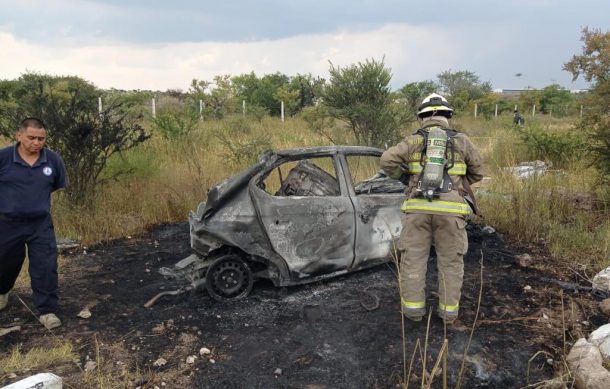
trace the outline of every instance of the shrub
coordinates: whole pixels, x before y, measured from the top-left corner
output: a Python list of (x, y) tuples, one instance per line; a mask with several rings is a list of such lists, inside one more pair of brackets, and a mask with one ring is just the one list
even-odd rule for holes
[(579, 132), (567, 132), (553, 133), (546, 131), (540, 126), (535, 125), (521, 128), (515, 128), (519, 136), (526, 146), (531, 158), (544, 160), (552, 162), (555, 167), (565, 167), (572, 162), (582, 157), (587, 149), (585, 137)]

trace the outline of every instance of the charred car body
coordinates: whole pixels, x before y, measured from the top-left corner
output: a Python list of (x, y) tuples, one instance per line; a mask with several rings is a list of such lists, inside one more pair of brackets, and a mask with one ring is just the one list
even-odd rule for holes
[(248, 295), (255, 279), (266, 278), (278, 286), (296, 285), (370, 267), (391, 260), (401, 230), (400, 205), (404, 198), (404, 185), (400, 182), (377, 174), (382, 149), (356, 146), (331, 146), (302, 148), (264, 152), (256, 164), (215, 186), (209, 191), (207, 201), (199, 205), (197, 211), (189, 215), (191, 246), (195, 253), (179, 262), (172, 268), (160, 269), (164, 275), (185, 281), (186, 289), (205, 287), (213, 298), (219, 300), (238, 299)]

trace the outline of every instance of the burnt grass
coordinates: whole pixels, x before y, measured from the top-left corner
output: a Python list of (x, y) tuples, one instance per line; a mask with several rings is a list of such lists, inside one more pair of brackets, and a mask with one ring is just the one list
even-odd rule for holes
[[(187, 295), (162, 297), (151, 309), (142, 305), (157, 293), (173, 288), (157, 271), (162, 266), (169, 266), (190, 254), (188, 224), (157, 225), (141, 235), (117, 240), (63, 255), (61, 270), (61, 317), (65, 324), (51, 334), (39, 324), (17, 298), (29, 304), (32, 298), (28, 288), (17, 289), (11, 297), (9, 308), (0, 314), (0, 328), (21, 324), (22, 330), (0, 337), (0, 352), (6, 354), (17, 346), (24, 352), (33, 347), (71, 341), (80, 360), (51, 366), (47, 370), (62, 376), (66, 387), (131, 387), (204, 388), (393, 388), (405, 383), (404, 358), (408, 367), (414, 354), (413, 365), (407, 380), (411, 387), (419, 387), (422, 377), (423, 349), (426, 343), (427, 322), (404, 322), (404, 343), (395, 267), (389, 264), (322, 282), (287, 288), (277, 288), (269, 283), (257, 282), (250, 296), (238, 302), (218, 303), (202, 291)], [(562, 359), (574, 340), (607, 321), (596, 309), (598, 297), (576, 290), (562, 290), (549, 279), (584, 283), (577, 274), (546, 255), (543, 246), (526, 246), (506, 242), (501, 235), (484, 233), (479, 226), (472, 223), (469, 227), (470, 248), (465, 260), (465, 274), (460, 319), (445, 330), (449, 348), (447, 376), (449, 387), (456, 387), (463, 360), (462, 387), (518, 388), (566, 373)], [(431, 371), (443, 342), (445, 331), (442, 321), (431, 312), (426, 355), (427, 372)], [(432, 256), (428, 274), (428, 308), (436, 307), (436, 261)], [(464, 353), (478, 306), (481, 272), (483, 284), (478, 318), (466, 358)], [(515, 263), (514, 254), (529, 253), (535, 261), (525, 269)], [(0, 377), (0, 384), (9, 384), (34, 372), (15, 371), (17, 378)], [(83, 367), (89, 358), (99, 363), (94, 373), (84, 373)], [(91, 319), (81, 319), (76, 316), (85, 306), (91, 310)], [(436, 374), (432, 387), (442, 387), (442, 375)], [(168, 362), (159, 368), (152, 364), (162, 357)], [(201, 347), (207, 347), (212, 353), (200, 356)], [(187, 364), (186, 357), (197, 356), (195, 363)]]

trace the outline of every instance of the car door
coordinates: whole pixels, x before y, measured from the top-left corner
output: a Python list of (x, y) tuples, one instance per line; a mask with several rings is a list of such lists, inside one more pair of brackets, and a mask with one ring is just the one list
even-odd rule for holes
[(347, 192), (347, 187), (343, 174), (337, 175), (338, 160), (331, 156), (324, 158), (311, 158), (304, 160), (291, 160), (262, 172), (255, 185), (251, 185), (251, 192), (260, 220), (273, 248), (286, 262), (293, 280), (329, 274), (347, 270), (351, 267), (354, 257), (355, 228), (354, 223), (354, 208)]
[(377, 154), (347, 154), (341, 162), (346, 164), (346, 179), (355, 211), (356, 238), (355, 243), (355, 255), (352, 269), (366, 267), (389, 260), (395, 257), (397, 253), (397, 244), (402, 228), (400, 206), (404, 200), (404, 185), (398, 181), (378, 175), (381, 150)]

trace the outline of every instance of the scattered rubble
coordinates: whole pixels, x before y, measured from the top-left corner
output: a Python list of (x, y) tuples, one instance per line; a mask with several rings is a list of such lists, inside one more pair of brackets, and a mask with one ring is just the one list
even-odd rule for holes
[(204, 347), (199, 350), (200, 355), (207, 355), (211, 354), (211, 350), (205, 347)]
[(80, 247), (80, 243), (77, 240), (68, 238), (58, 238), (57, 241), (57, 248), (60, 253), (67, 252), (71, 250), (76, 249)]
[(533, 176), (537, 176), (545, 174), (549, 168), (551, 164), (543, 161), (536, 160), (536, 161), (521, 162), (516, 166), (505, 168), (511, 172), (515, 175), (521, 178), (528, 178)]
[(167, 360), (163, 358), (158, 358), (153, 364), (154, 367), (162, 367), (166, 365), (167, 364)]
[(198, 357), (194, 356), (188, 356), (186, 359), (186, 363), (190, 365), (190, 364), (194, 364), (196, 362), (196, 358)]

